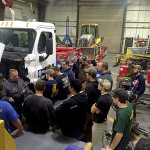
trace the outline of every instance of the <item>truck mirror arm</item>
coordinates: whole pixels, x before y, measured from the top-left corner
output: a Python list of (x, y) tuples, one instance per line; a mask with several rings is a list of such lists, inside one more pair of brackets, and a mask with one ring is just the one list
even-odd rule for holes
[(49, 55), (45, 56), (47, 57), (39, 56), (39, 62), (43, 62), (45, 60), (49, 57)]

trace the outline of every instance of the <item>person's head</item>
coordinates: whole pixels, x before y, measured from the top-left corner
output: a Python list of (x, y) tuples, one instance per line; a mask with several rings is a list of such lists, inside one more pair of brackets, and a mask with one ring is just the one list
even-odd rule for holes
[(9, 72), (9, 74), (11, 81), (18, 81), (18, 71), (15, 69), (10, 69)]
[(140, 138), (139, 140), (135, 142), (135, 144), (133, 148), (133, 150), (150, 150), (150, 139), (148, 138)]
[(87, 64), (88, 57), (87, 56), (83, 56), (82, 59), (82, 63), (83, 65)]
[(51, 69), (52, 67), (53, 66), (49, 64), (46, 68), (47, 69)]
[(63, 59), (62, 55), (60, 53), (57, 58), (58, 62), (61, 62)]
[(59, 75), (60, 71), (60, 69), (57, 65), (56, 67), (55, 65), (54, 70), (56, 76)]
[(52, 77), (53, 78), (55, 73), (53, 69), (47, 69), (46, 72), (46, 78), (49, 79), (47, 78)]
[(82, 82), (78, 79), (74, 79), (70, 81), (69, 85), (69, 89), (72, 94), (75, 93), (79, 93), (81, 91), (82, 87)]
[(106, 72), (108, 69), (108, 63), (104, 61), (101, 61), (97, 62), (97, 67), (98, 71), (100, 71), (102, 73)]
[(75, 54), (75, 52), (73, 51), (71, 51), (70, 56), (73, 58)]
[(140, 74), (140, 73), (142, 69), (143, 68), (139, 65), (134, 65), (134, 73), (135, 75)]
[(62, 63), (63, 64), (61, 64), (63, 69), (67, 69), (69, 66), (69, 61), (66, 59), (67, 60), (63, 60)]
[(112, 96), (112, 97), (114, 104), (117, 104), (115, 105), (119, 106), (119, 103), (124, 104), (126, 104), (126, 100), (128, 99), (128, 94), (125, 92), (126, 91), (120, 88), (115, 90), (114, 89)]
[(110, 90), (111, 86), (110, 80), (109, 82), (107, 79), (106, 79), (103, 80), (99, 78), (97, 79), (98, 83), (98, 89), (101, 91), (105, 91), (106, 92)]
[(0, 81), (0, 97), (3, 89), (3, 85)]
[(36, 91), (43, 92), (45, 88), (45, 81), (40, 79), (36, 82), (36, 83), (34, 87)]
[(92, 67), (91, 67), (87, 69), (85, 69), (87, 79), (92, 79), (90, 78), (95, 79), (96, 77), (97, 72), (96, 68)]
[(133, 58), (128, 58), (127, 63), (128, 65), (133, 63)]
[(98, 61), (100, 56), (101, 55), (97, 54), (95, 56), (95, 60)]
[(79, 53), (78, 56), (79, 61), (82, 61), (83, 53)]

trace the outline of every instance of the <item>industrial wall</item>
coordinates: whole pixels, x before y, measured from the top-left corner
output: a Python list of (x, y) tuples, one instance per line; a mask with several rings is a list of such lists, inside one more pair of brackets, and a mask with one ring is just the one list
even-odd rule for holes
[(69, 26), (70, 24), (69, 30), (70, 38), (71, 38), (73, 43), (77, 42), (76, 41), (76, 34), (77, 18), (77, 0), (59, 0), (55, 2), (57, 3), (55, 4), (53, 4), (49, 3), (46, 10), (46, 14), (45, 21), (48, 22), (54, 23), (56, 27), (56, 36), (57, 34), (62, 41), (66, 34), (66, 19), (69, 15), (69, 21), (70, 19)]
[(103, 45), (108, 47), (108, 52), (118, 53), (120, 51), (120, 47), (122, 30), (123, 17), (124, 9), (124, 0), (94, 0), (96, 1), (90, 0), (80, 0), (79, 3), (79, 24), (86, 23), (97, 23), (99, 26), (99, 33), (100, 37), (104, 36), (104, 38)]
[(125, 25), (123, 27), (124, 35), (124, 39), (123, 44), (122, 53), (124, 53), (124, 49), (125, 37), (133, 37), (136, 42), (137, 38), (139, 39), (147, 39), (150, 34), (150, 0), (129, 0), (127, 6), (126, 17), (125, 21)]
[[(18, 20), (23, 20), (25, 21), (34, 19), (38, 20), (38, 14), (37, 5), (35, 4), (28, 3), (24, 1), (24, 3), (22, 2), (18, 3), (20, 2), (14, 2), (13, 5), (14, 3), (13, 7), (15, 11), (15, 19)], [(11, 20), (11, 13), (9, 8), (7, 6), (5, 9), (5, 20)]]

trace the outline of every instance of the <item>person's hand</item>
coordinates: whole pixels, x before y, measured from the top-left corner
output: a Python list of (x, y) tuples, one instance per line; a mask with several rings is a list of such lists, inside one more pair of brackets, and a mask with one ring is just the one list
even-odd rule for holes
[(25, 94), (25, 90), (23, 88), (22, 91), (21, 90), (20, 94), (23, 95)]
[(9, 102), (14, 102), (14, 100), (11, 96), (9, 99)]
[(16, 133), (17, 136), (21, 136), (24, 135), (24, 130), (19, 130), (18, 128), (18, 131)]
[(104, 150), (113, 150), (110, 148), (104, 148)]
[(100, 112), (100, 110), (98, 110), (94, 113), (99, 114)]

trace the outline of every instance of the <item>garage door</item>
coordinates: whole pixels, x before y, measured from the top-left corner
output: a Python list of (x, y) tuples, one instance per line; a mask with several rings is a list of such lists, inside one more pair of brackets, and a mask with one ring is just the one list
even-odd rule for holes
[(79, 3), (79, 25), (84, 24), (89, 24), (95, 23), (99, 25), (99, 33), (100, 37), (104, 36), (104, 40), (102, 45), (108, 47), (108, 52), (116, 53), (120, 52), (120, 47), (122, 31), (123, 15), (124, 9), (123, 4), (123, 0), (113, 1), (115, 0), (103, 1), (96, 1), (88, 0), (90, 1), (80, 0)]

